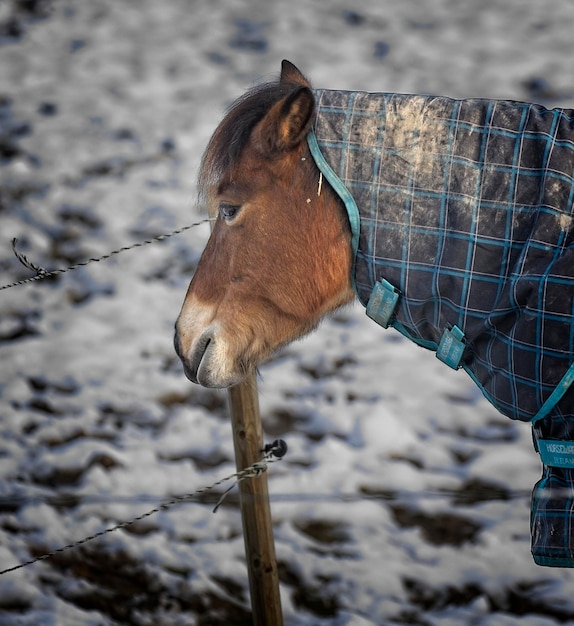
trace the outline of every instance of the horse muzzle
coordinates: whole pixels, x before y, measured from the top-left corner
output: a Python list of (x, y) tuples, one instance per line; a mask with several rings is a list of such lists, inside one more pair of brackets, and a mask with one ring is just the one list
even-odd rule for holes
[(241, 381), (241, 377), (234, 372), (224, 367), (225, 359), (221, 359), (221, 347), (216, 340), (212, 329), (205, 330), (192, 345), (190, 349), (186, 349), (182, 343), (180, 335), (176, 328), (174, 339), (174, 348), (182, 362), (185, 375), (192, 382), (211, 388), (226, 388)]

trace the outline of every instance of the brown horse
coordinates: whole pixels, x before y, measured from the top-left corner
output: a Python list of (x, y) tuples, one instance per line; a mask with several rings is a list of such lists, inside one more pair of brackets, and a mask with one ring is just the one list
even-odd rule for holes
[(351, 281), (352, 256), (348, 221), (343, 206), (328, 184), (322, 184), (322, 177), (311, 156), (306, 138), (314, 120), (315, 102), (309, 83), (291, 63), (283, 62), (280, 82), (257, 87), (236, 102), (215, 132), (205, 152), (199, 178), (200, 192), (207, 203), (210, 215), (217, 216), (212, 233), (190, 285), (176, 327), (175, 347), (189, 379), (209, 387), (226, 387), (237, 383), (277, 349), (312, 330), (325, 315), (351, 300), (354, 296)]
[(436, 356), (452, 368), (464, 368), (495, 407), (510, 418), (532, 422), (536, 444), (544, 466), (543, 478), (535, 488), (532, 504), (532, 551), (537, 564), (574, 567), (574, 532), (569, 492), (574, 490), (574, 150), (574, 112), (518, 102), (315, 90), (292, 64), (283, 61), (280, 81), (254, 88), (234, 104), (213, 135), (202, 161), (199, 188), (216, 223), (192, 281), (176, 325), (175, 346), (189, 380), (210, 387), (234, 386), (278, 348), (311, 331), (324, 316), (358, 296), (368, 315), (385, 328), (389, 325), (422, 346), (436, 351)]

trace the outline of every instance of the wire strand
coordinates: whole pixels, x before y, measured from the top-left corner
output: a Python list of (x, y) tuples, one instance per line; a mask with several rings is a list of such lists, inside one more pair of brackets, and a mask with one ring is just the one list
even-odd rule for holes
[(284, 454), (282, 444), (282, 440), (278, 440), (270, 446), (266, 446), (261, 460), (242, 470), (219, 480), (209, 486), (201, 488), (193, 492), (179, 496), (174, 497), (151, 510), (129, 520), (120, 523), (79, 540), (48, 552), (9, 568), (0, 570), (0, 576), (50, 558), (58, 554), (78, 547), (86, 543), (118, 530), (128, 527), (161, 511), (167, 510), (176, 504), (189, 500), (216, 487), (229, 480), (236, 479), (236, 483), (224, 492), (220, 498), (213, 512), (215, 513), (228, 493), (241, 481), (253, 477), (258, 477), (267, 470), (268, 464), (280, 460)]
[(169, 238), (183, 233), (190, 229), (212, 221), (215, 218), (207, 218), (177, 229), (169, 233), (164, 234), (114, 250), (99, 257), (93, 257), (65, 268), (61, 268), (49, 271), (42, 267), (35, 264), (25, 255), (17, 249), (18, 239), (14, 238), (12, 241), (13, 252), (22, 265), (31, 270), (36, 272), (36, 275), (31, 277), (0, 286), (0, 290), (3, 290), (45, 279), (57, 276), (86, 266), (92, 263), (100, 262), (127, 251), (154, 243), (163, 241)]

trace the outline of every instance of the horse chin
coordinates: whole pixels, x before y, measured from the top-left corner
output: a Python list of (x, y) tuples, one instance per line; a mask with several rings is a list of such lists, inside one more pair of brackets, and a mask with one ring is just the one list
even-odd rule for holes
[(204, 358), (201, 363), (197, 371), (197, 376), (195, 381), (203, 387), (212, 388), (220, 388), (218, 389), (228, 388), (241, 382), (245, 377), (244, 373), (240, 374), (236, 372), (217, 367), (212, 367), (208, 360)]
[(207, 388), (227, 388), (239, 383), (246, 377), (245, 368), (238, 367), (229, 356), (226, 350), (222, 350), (223, 347), (221, 339), (216, 341), (212, 335), (205, 340), (205, 335), (200, 341), (200, 346), (196, 353), (196, 362), (191, 370), (191, 367), (186, 374), (189, 379)]
[(245, 376), (235, 375), (222, 375), (221, 370), (213, 370), (205, 358), (197, 369), (193, 370), (183, 362), (184, 375), (192, 382), (207, 388), (221, 389), (230, 387), (242, 381)]

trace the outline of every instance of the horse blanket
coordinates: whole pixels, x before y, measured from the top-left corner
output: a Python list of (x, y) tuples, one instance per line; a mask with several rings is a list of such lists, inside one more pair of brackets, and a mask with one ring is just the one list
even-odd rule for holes
[(319, 169), (344, 202), (352, 229), (354, 254), (353, 282), (358, 297), (371, 317), (384, 327), (392, 326), (418, 344), (433, 350), (449, 366), (466, 370), (492, 404), (508, 418), (533, 422), (535, 443), (542, 459), (545, 474), (534, 490), (532, 522), (533, 552), (536, 562), (543, 565), (574, 566), (574, 478), (574, 324), (574, 111), (518, 102), (324, 90), (315, 90), (318, 114), (308, 143)]

